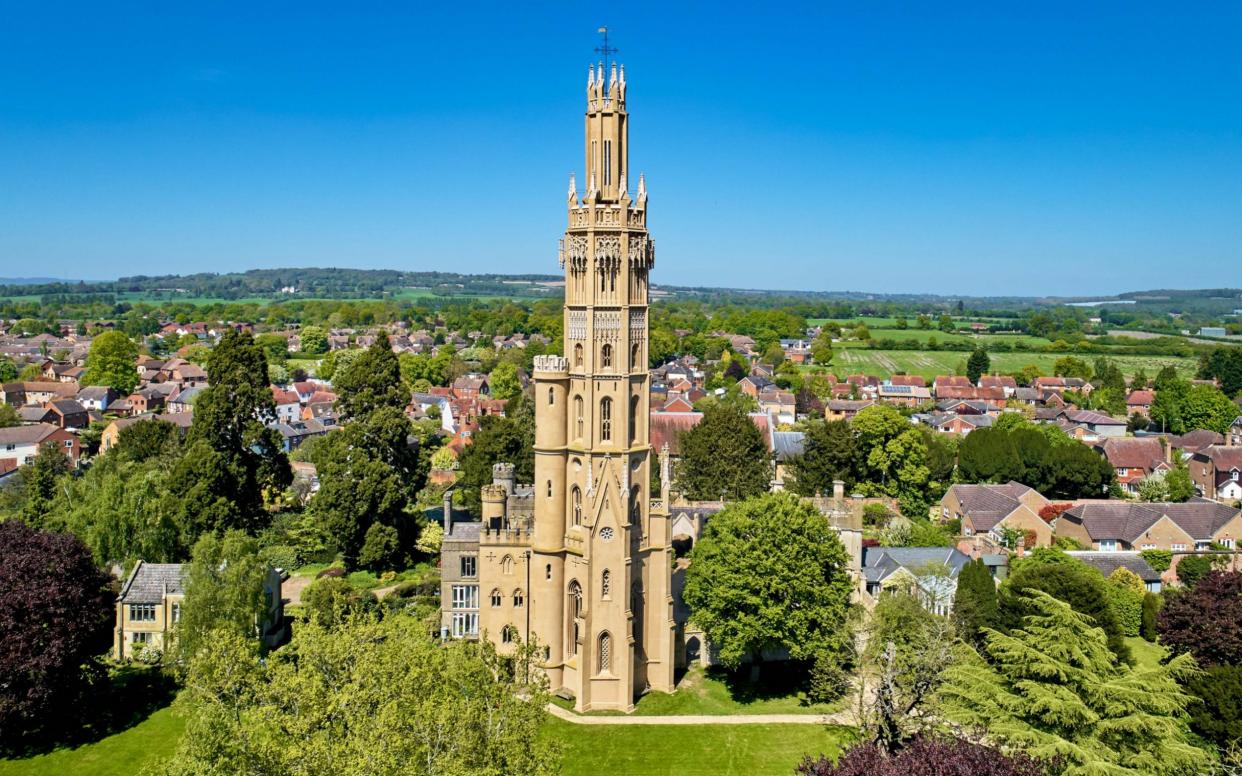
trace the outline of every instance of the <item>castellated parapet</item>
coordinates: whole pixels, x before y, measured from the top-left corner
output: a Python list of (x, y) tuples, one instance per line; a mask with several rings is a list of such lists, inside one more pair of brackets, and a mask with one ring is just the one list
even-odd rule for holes
[(533, 357), (533, 370), (535, 373), (564, 374), (568, 373), (568, 359), (562, 356), (552, 355), (538, 355)]

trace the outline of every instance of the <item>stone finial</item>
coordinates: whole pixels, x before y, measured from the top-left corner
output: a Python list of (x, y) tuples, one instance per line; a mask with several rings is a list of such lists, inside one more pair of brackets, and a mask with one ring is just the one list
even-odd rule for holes
[(645, 180), (645, 175), (640, 172), (640, 176), (638, 186), (638, 197), (641, 199), (646, 197), (647, 193), (646, 185)]
[(577, 197), (576, 181), (575, 174), (571, 172), (569, 176), (568, 199), (571, 201), (576, 201)]
[(595, 71), (593, 66), (588, 66), (588, 80), (587, 87), (589, 91), (594, 85), (595, 83)]
[(619, 183), (619, 191), (620, 195), (624, 197), (628, 195), (628, 185), (626, 173), (622, 172), (620, 176)]

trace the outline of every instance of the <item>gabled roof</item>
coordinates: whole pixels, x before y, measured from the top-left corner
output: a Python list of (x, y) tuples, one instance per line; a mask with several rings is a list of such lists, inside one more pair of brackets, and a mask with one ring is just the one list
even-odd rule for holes
[(35, 424), (14, 426), (6, 428), (0, 428), (0, 445), (14, 444), (21, 445), (36, 444), (40, 443), (51, 434), (60, 430), (59, 426), (45, 423), (37, 423)]
[(119, 597), (120, 603), (148, 603), (157, 604), (162, 602), (166, 594), (183, 594), (185, 577), (188, 573), (188, 564), (156, 564), (139, 561), (122, 588)]
[(970, 561), (970, 557), (953, 547), (895, 548), (868, 547), (863, 549), (862, 567), (864, 576), (869, 582), (882, 582), (902, 567), (917, 578), (925, 568), (937, 566), (947, 566), (950, 576), (956, 576), (962, 567)]
[(1149, 528), (1165, 516), (1196, 541), (1210, 541), (1223, 526), (1239, 514), (1239, 510), (1211, 501), (1197, 499), (1183, 503), (1141, 503), (1118, 501), (1082, 501), (1061, 515), (1082, 525), (1093, 541), (1108, 540), (1120, 540), (1134, 545)]
[(1066, 554), (1099, 570), (1106, 578), (1119, 568), (1125, 568), (1134, 573), (1145, 583), (1152, 583), (1161, 581), (1161, 575), (1152, 568), (1143, 557), (1136, 552), (1105, 552), (1083, 551), (1068, 551)]
[(962, 508), (964, 518), (969, 518), (976, 533), (989, 531), (1002, 520), (1021, 506), (1020, 498), (1034, 489), (1015, 481), (1003, 484), (955, 484), (950, 487), (950, 492), (956, 497)]
[(1193, 452), (1214, 445), (1223, 444), (1225, 440), (1224, 436), (1216, 432), (1204, 429), (1196, 429), (1179, 436), (1172, 437), (1171, 446), (1175, 449), (1189, 450)]

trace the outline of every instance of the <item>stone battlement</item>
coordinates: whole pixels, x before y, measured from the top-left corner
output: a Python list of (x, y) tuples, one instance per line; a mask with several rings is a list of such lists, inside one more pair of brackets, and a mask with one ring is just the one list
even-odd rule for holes
[(559, 373), (568, 371), (568, 359), (562, 356), (552, 355), (539, 355), (533, 357), (533, 370), (536, 372), (555, 372)]

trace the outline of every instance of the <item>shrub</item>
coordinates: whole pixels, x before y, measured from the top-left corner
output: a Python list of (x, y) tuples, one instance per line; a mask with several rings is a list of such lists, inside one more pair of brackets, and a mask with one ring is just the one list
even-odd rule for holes
[(1173, 554), (1170, 550), (1151, 549), (1140, 551), (1140, 557), (1142, 557), (1155, 572), (1162, 574), (1171, 566)]
[(869, 503), (864, 506), (863, 513), (864, 524), (870, 526), (880, 526), (885, 524), (892, 515), (889, 509), (883, 503)]
[(1142, 612), (1141, 635), (1146, 641), (1155, 643), (1158, 635), (1157, 626), (1161, 597), (1151, 592), (1144, 594), (1142, 605)]
[(848, 665), (837, 656), (825, 655), (816, 658), (811, 669), (807, 698), (812, 703), (831, 703), (843, 697), (850, 690), (852, 677)]
[(1242, 738), (1242, 666), (1225, 665), (1211, 667), (1192, 676), (1186, 683), (1186, 688), (1197, 700), (1188, 708), (1192, 730), (1224, 749), (1237, 745)]
[(368, 591), (359, 591), (345, 579), (338, 577), (325, 577), (315, 581), (303, 591), (301, 600), (308, 620), (330, 627), (352, 614), (375, 609), (377, 604), (375, 597)]
[(132, 659), (136, 662), (146, 665), (157, 665), (161, 663), (163, 659), (163, 651), (156, 647), (145, 644), (139, 644), (134, 650), (132, 654)]
[(275, 568), (288, 571), (298, 568), (302, 562), (297, 549), (289, 545), (273, 545), (259, 549), (259, 557)]
[(795, 772), (801, 776), (1043, 776), (1046, 765), (1023, 754), (1007, 755), (996, 749), (959, 739), (942, 739), (918, 738), (910, 742), (896, 753), (890, 754), (872, 742), (859, 744), (843, 754), (836, 764), (822, 755), (817, 761), (807, 757)]
[(1142, 582), (1137, 575), (1125, 568), (1118, 568), (1107, 578), (1109, 603), (1125, 636), (1139, 636), (1142, 626), (1145, 589)]
[(1224, 556), (1191, 555), (1181, 558), (1178, 562), (1175, 570), (1179, 581), (1186, 587), (1193, 587), (1205, 576), (1224, 562)]
[(316, 579), (329, 578), (343, 578), (346, 574), (345, 569), (337, 566), (332, 566), (327, 568), (326, 568), (317, 573)]

